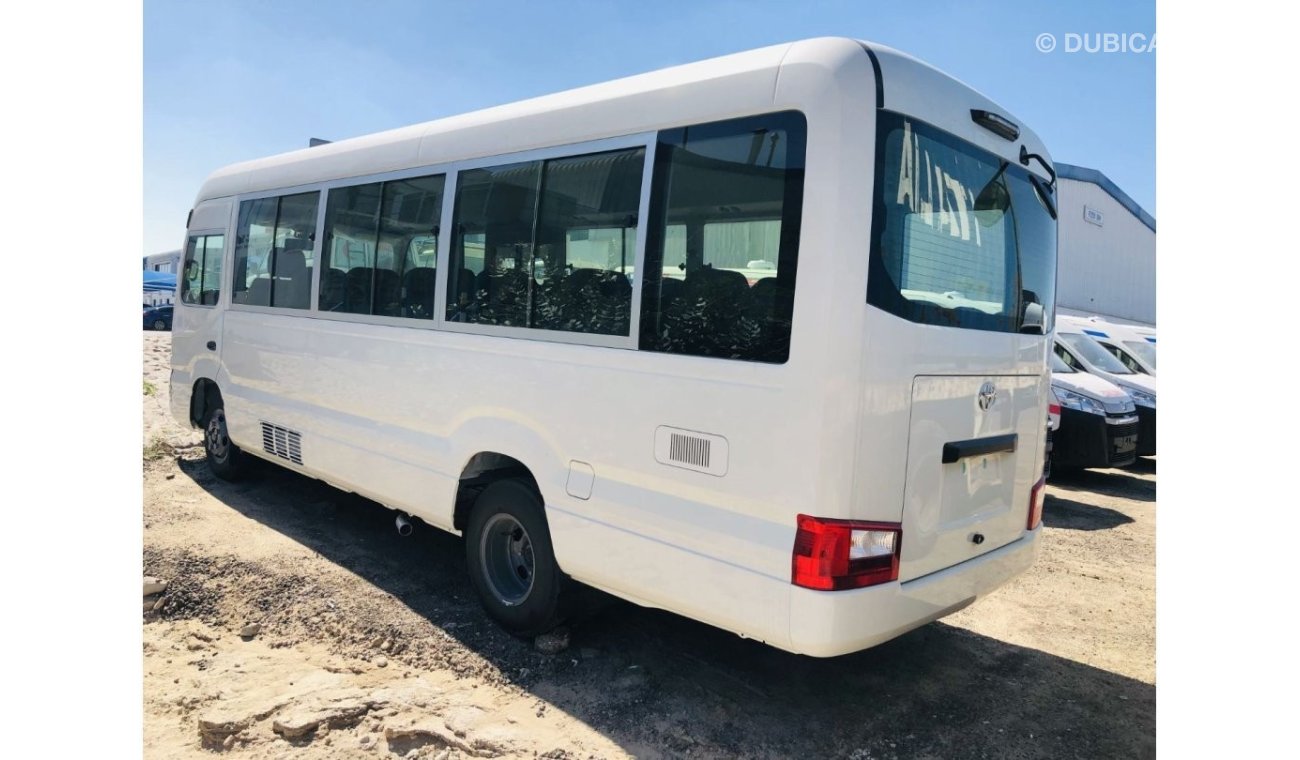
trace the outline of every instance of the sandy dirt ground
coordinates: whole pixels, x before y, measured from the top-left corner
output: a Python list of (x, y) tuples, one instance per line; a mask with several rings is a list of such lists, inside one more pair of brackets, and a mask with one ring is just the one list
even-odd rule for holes
[(144, 334), (144, 574), (166, 582), (166, 588), (143, 599), (144, 756), (154, 758), (231, 756), (245, 758), (603, 758), (642, 757), (773, 758), (1081, 758), (1155, 756), (1155, 461), (1054, 479), (1046, 499), (1044, 549), (1032, 570), (964, 611), (865, 652), (828, 660), (795, 656), (674, 615), (611, 600), (572, 627), (568, 649), (552, 656), (500, 631), (480, 609), (468, 581), (460, 539), (422, 525), (408, 539), (397, 536), (390, 510), (269, 464), (238, 485), (217, 480), (206, 470), (199, 434), (174, 423), (167, 410), (170, 333)]

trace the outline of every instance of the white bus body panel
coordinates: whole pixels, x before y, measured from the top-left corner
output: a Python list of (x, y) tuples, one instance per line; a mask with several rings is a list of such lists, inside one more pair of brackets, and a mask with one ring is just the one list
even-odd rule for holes
[[(662, 607), (791, 651), (824, 656), (862, 649), (960, 608), (1030, 566), (1040, 531), (1024, 531), (1030, 489), (1042, 461), (1046, 337), (914, 325), (865, 304), (873, 190), (876, 77), (860, 44), (830, 38), (773, 47), (229, 167), (208, 178), (199, 199), (312, 187), (318, 183), (571, 144), (784, 109), (798, 109), (808, 117), (808, 135), (798, 272), (789, 361), (776, 365), (466, 333), (432, 322), (345, 318), (230, 305), (223, 288), (219, 378), (232, 441), (262, 457), (262, 422), (300, 433), (303, 464), (272, 460), (452, 530), (455, 490), (467, 463), (479, 452), (496, 452), (524, 462), (538, 481), (559, 565), (574, 578), (641, 604)], [(943, 499), (908, 456), (917, 376), (952, 376), (952, 398), (993, 377), (1013, 395), (994, 425), (1022, 434), (1016, 457), (974, 510), (997, 511), (995, 536), (978, 556), (953, 542), (917, 503)], [(845, 592), (814, 592), (791, 585), (792, 550), (798, 514), (904, 523), (904, 564), (918, 579)], [(907, 56), (874, 46), (880, 57), (886, 108), (904, 111), (1014, 161), (1018, 144), (1047, 155), (1028, 129), (1015, 146), (972, 125), (970, 108), (996, 108), (986, 98)], [(661, 425), (722, 436), (730, 447), (725, 475), (666, 466), (655, 460), (656, 431)], [(957, 401), (932, 411), (943, 435), (968, 437), (978, 423)], [(575, 460), (591, 471), (590, 491), (574, 497), (566, 486)], [(188, 364), (199, 348), (178, 346), (174, 363)], [(233, 230), (228, 230), (226, 272), (230, 270)], [(192, 382), (193, 373), (175, 372), (176, 383)], [(1032, 431), (1027, 406), (1037, 404)]]
[(181, 303), (180, 294), (189, 240), (191, 234), (214, 233), (224, 234), (226, 247), (223, 253), (223, 261), (230, 256), (232, 237), (227, 230), (231, 226), (234, 205), (230, 199), (215, 199), (199, 202), (193, 210), (181, 253), (181, 271), (177, 274), (178, 287), (172, 325), (172, 361), (169, 397), (170, 409), (177, 420), (188, 426), (190, 422), (190, 409), (192, 390), (196, 382), (201, 379), (217, 381), (222, 369), (219, 350), (207, 349), (208, 342), (220, 340), (228, 293), (223, 286), (218, 304), (214, 306), (199, 306)]

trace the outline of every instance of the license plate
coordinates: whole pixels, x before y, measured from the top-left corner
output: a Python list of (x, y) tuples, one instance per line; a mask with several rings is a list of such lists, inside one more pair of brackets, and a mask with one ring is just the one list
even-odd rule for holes
[(1127, 436), (1119, 437), (1114, 439), (1113, 444), (1114, 450), (1116, 454), (1124, 454), (1132, 452), (1136, 449), (1137, 438), (1136, 434)]

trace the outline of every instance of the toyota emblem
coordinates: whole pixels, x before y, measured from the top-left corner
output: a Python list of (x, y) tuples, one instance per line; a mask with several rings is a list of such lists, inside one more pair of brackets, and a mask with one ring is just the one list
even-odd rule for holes
[(981, 387), (978, 394), (978, 403), (979, 407), (982, 411), (986, 411), (992, 407), (996, 401), (998, 392), (993, 383), (986, 381)]

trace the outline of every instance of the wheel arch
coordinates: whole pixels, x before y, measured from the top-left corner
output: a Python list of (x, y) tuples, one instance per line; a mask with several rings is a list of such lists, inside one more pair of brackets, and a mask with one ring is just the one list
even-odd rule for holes
[(191, 424), (197, 427), (202, 427), (202, 423), (213, 404), (223, 403), (221, 392), (216, 382), (210, 378), (200, 377), (193, 383), (190, 401), (190, 409), (189, 414)]
[(520, 459), (512, 455), (492, 450), (480, 450), (469, 456), (462, 467), (459, 475), (453, 515), (453, 527), (459, 531), (464, 531), (470, 511), (478, 495), (489, 485), (499, 480), (510, 478), (518, 479), (530, 486), (544, 506), (545, 499), (537, 478), (532, 470)]

